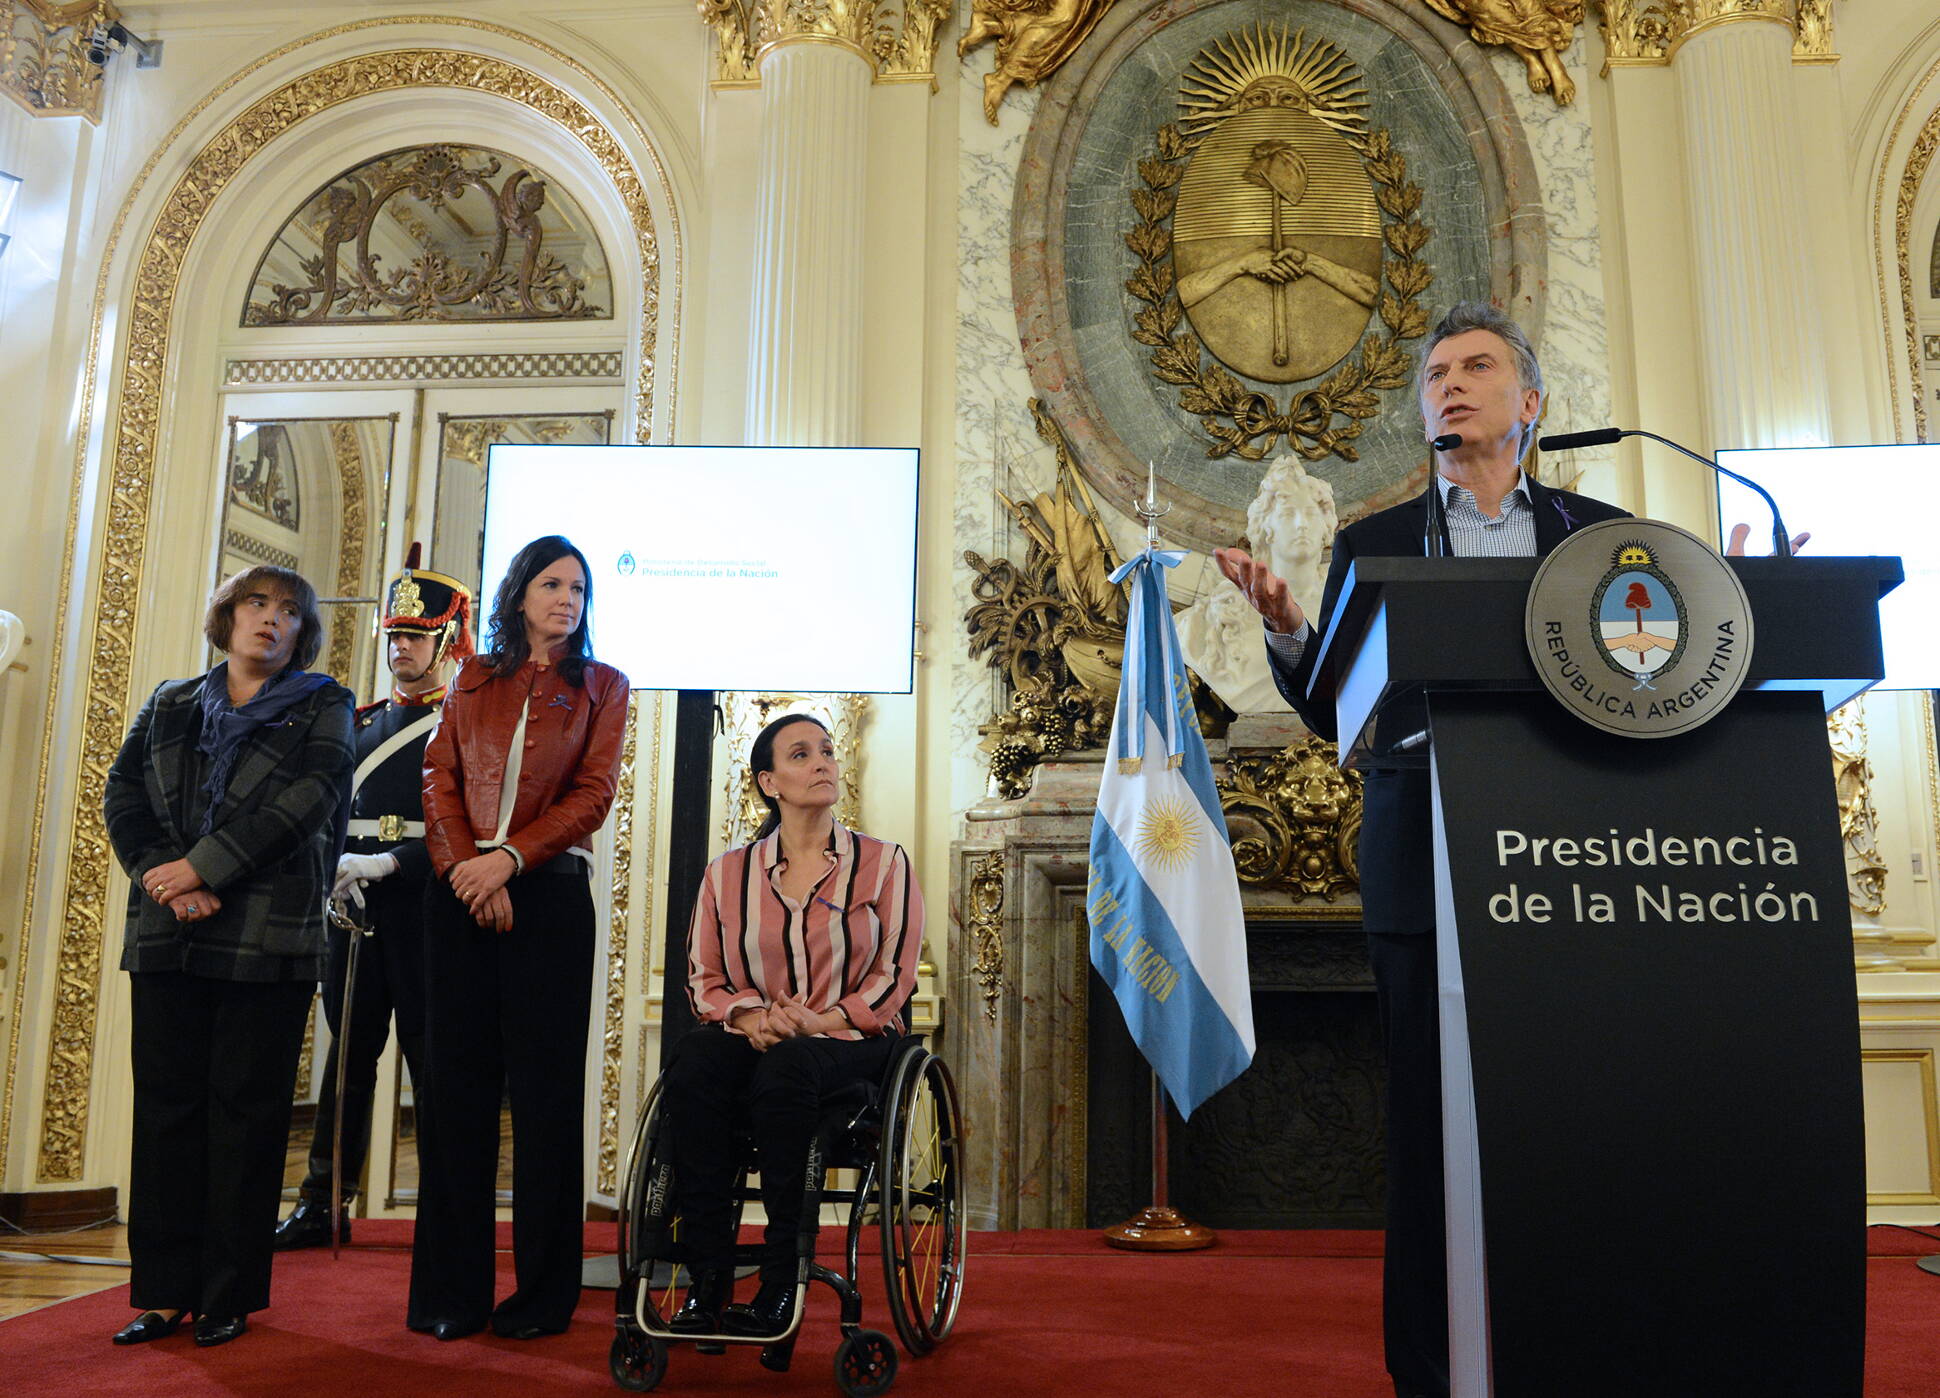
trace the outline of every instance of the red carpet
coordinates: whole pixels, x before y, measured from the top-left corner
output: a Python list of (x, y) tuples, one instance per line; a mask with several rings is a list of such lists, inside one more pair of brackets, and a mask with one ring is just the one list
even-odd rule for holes
[[(1159, 1257), (1115, 1251), (1088, 1232), (973, 1233), (964, 1307), (954, 1336), (932, 1356), (903, 1360), (893, 1393), (911, 1395), (1107, 1395), (1111, 1398), (1212, 1394), (1219, 1398), (1388, 1398), (1380, 1356), (1380, 1234), (1349, 1232), (1230, 1233), (1210, 1252)], [(402, 1327), (409, 1224), (358, 1223), (356, 1244), (334, 1265), (326, 1251), (278, 1258), (274, 1306), (253, 1318), (251, 1332), (230, 1346), (198, 1350), (186, 1335), (126, 1350), (110, 1346), (108, 1336), (131, 1317), (124, 1286), (0, 1323), (0, 1389), (9, 1395), (118, 1393), (163, 1398), (179, 1395), (519, 1395), (619, 1392), (605, 1372), (612, 1325), (610, 1293), (588, 1292), (571, 1333), (526, 1344), (483, 1336), (446, 1344)], [(1871, 1229), (1868, 1398), (1929, 1398), (1940, 1389), (1940, 1280), (1916, 1269), (1911, 1258), (1940, 1251), (1940, 1240), (1901, 1230)], [(833, 1395), (834, 1307), (819, 1289), (789, 1375), (769, 1375), (747, 1349), (712, 1358), (676, 1349), (660, 1393)], [(865, 1323), (889, 1330), (878, 1278), (865, 1270)], [(611, 1244), (611, 1226), (589, 1225), (589, 1245)]]

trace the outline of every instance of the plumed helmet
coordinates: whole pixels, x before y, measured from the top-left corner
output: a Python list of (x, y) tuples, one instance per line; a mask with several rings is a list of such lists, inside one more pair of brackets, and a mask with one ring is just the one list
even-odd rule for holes
[(452, 576), (420, 568), (422, 546), (415, 540), (410, 546), (404, 567), (387, 583), (379, 626), (381, 632), (412, 631), (438, 637), (438, 645), (432, 664), (437, 664), (448, 656), (460, 662), (474, 653), (471, 625), (473, 598), (471, 590)]

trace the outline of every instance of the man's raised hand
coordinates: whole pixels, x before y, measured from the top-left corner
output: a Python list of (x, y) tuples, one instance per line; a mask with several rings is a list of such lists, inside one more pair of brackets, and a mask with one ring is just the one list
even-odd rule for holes
[[(1731, 529), (1724, 553), (1727, 556), (1744, 556), (1745, 544), (1750, 531), (1749, 524), (1739, 523)], [(1797, 554), (1811, 537), (1811, 533), (1807, 531), (1794, 536), (1790, 542), (1790, 548), (1793, 554)]]
[(1291, 596), (1289, 586), (1268, 567), (1238, 548), (1222, 548), (1214, 551), (1214, 559), (1221, 571), (1242, 593), (1272, 631), (1289, 634), (1297, 632), (1305, 621), (1304, 612)]

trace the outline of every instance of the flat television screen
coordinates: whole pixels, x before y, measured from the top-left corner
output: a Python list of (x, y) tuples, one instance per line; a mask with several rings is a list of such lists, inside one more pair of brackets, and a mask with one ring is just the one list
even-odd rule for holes
[(484, 540), (485, 610), (516, 551), (536, 536), (563, 534), (586, 555), (592, 575), (592, 641), (597, 657), (624, 670), (636, 689), (907, 693), (913, 685), (918, 471), (917, 449), (664, 446), (508, 445), (489, 449)]
[[(1817, 556), (1900, 556), (1906, 580), (1881, 600), (1880, 609), (1886, 676), (1878, 687), (1888, 689), (1929, 689), (1940, 687), (1940, 647), (1934, 644), (1936, 614), (1940, 612), (1940, 444), (1887, 445), (1719, 451), (1719, 463), (1758, 482), (1773, 495), (1791, 533), (1812, 532), (1806, 551)], [(1770, 511), (1756, 494), (1734, 481), (1719, 477), (1721, 537), (1736, 523), (1749, 523), (1748, 552), (1770, 551)]]

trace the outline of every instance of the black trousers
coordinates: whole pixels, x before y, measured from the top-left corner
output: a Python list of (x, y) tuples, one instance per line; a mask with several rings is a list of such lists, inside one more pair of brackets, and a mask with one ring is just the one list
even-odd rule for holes
[(1447, 1279), (1436, 940), (1429, 934), (1369, 934), (1368, 942), (1386, 1044), (1389, 1075), (1386, 1156), (1388, 1194), (1384, 1278), (1384, 1322), (1387, 1368), (1401, 1391), (1443, 1396), (1448, 1393)]
[[(503, 935), (480, 927), (446, 883), (433, 881), (425, 892), (426, 1090), (418, 1115), (421, 1178), (407, 1321), (418, 1330), (446, 1320), (469, 1330), (492, 1320), (497, 1330), (565, 1330), (579, 1299), (582, 1257), (584, 1081), (595, 939), (593, 899), (584, 873), (535, 871), (510, 881), (515, 926)], [(515, 1291), (494, 1310), (494, 1216), (501, 1099), (509, 1094), (512, 1115)]]
[(278, 1212), (297, 1065), (314, 982), (225, 982), (176, 972), (130, 973), (134, 1094), (128, 1241), (132, 1260), (131, 1303), (141, 1309), (181, 1309), (223, 1319), (259, 1310), (269, 1305), (272, 1233)]
[[(349, 1034), (343, 1034), (342, 1015), (351, 933), (332, 927), (322, 998), (331, 1040), (323, 1068), (306, 1177), (301, 1188), (306, 1199), (327, 1205), (330, 1196), (332, 1144), (340, 1109), (343, 1121), (343, 1195), (347, 1202), (358, 1194), (368, 1149), (378, 1065), (395, 1015), (399, 1040), (418, 1102), (424, 1099), (424, 1045), (423, 880), (393, 876), (366, 886), (366, 914), (373, 929), (359, 951)], [(337, 1103), (336, 1083), (340, 1052), (346, 1065), (344, 1103)]]
[(733, 1144), (737, 1122), (747, 1122), (760, 1160), (762, 1198), (767, 1218), (761, 1274), (764, 1281), (792, 1281), (796, 1272), (797, 1238), (802, 1222), (807, 1153), (826, 1095), (852, 1083), (880, 1080), (898, 1039), (888, 1034), (856, 1040), (801, 1038), (786, 1040), (763, 1052), (717, 1023), (695, 1029), (681, 1040), (666, 1073), (669, 1140), (686, 1239), (697, 1271), (722, 1270), (733, 1263), (733, 1191), (743, 1164)]

